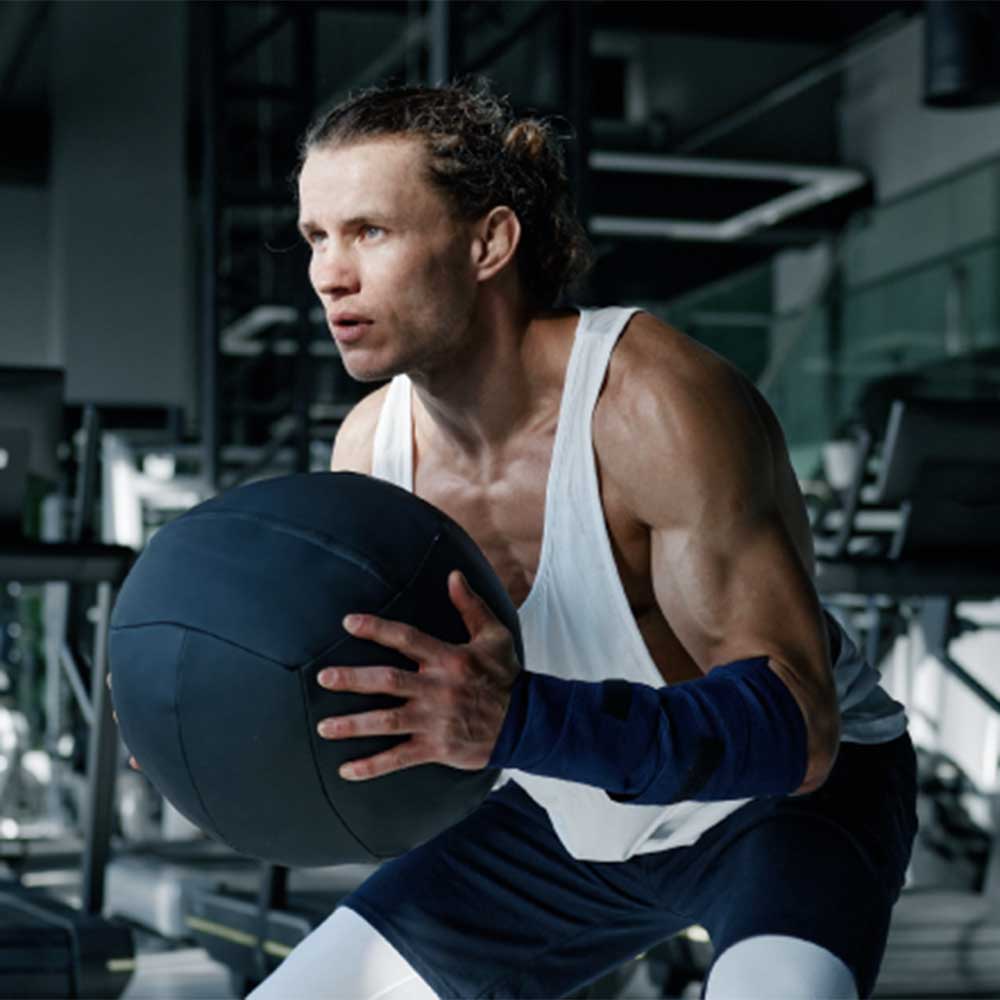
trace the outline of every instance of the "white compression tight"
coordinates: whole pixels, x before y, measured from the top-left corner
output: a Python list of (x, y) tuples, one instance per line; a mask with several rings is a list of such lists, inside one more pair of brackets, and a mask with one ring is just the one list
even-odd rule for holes
[(813, 943), (789, 936), (763, 935), (741, 940), (723, 952), (711, 969), (706, 986), (705, 1000), (857, 1000), (857, 990), (852, 973), (842, 960), (829, 951)]
[[(249, 995), (248, 1000), (437, 1000), (432, 989), (388, 941), (354, 911), (341, 907), (303, 941), (271, 976)], [(727, 949), (713, 965), (706, 985), (705, 1000), (857, 1000), (856, 984), (848, 967), (832, 953), (816, 944), (788, 936), (763, 935), (743, 940)]]
[(273, 974), (252, 992), (246, 1000), (388, 1000), (436, 1000), (436, 994), (390, 943), (364, 919), (348, 908), (339, 908), (298, 945)]

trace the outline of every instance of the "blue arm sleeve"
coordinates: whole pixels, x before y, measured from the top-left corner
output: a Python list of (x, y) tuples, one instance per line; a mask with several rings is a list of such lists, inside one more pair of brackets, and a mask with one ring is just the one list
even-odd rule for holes
[(613, 799), (638, 804), (664, 804), (688, 800), (711, 801), (790, 794), (802, 784), (807, 766), (807, 736), (803, 714), (786, 686), (769, 667), (767, 658), (754, 658), (716, 667), (704, 678), (660, 688), (616, 679), (598, 683), (568, 680), (522, 670), (514, 686), (509, 710), (489, 764), (574, 781), (604, 789)]

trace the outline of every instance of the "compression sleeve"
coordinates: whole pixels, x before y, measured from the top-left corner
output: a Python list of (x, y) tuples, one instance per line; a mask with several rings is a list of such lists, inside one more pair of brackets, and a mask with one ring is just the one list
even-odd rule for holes
[(703, 678), (659, 688), (621, 680), (585, 683), (522, 670), (515, 684), (508, 712), (489, 764), (600, 787), (616, 800), (639, 804), (665, 804), (687, 800), (712, 801), (790, 794), (802, 784), (807, 766), (807, 735), (802, 713), (787, 687), (761, 657), (716, 667)]

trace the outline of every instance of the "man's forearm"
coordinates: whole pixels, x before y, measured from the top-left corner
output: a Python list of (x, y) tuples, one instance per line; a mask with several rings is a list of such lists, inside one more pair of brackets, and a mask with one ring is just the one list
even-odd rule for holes
[(808, 759), (806, 726), (799, 707), (783, 682), (769, 668), (765, 657), (719, 666), (701, 679), (659, 688), (616, 679), (597, 683), (569, 680), (523, 671), (512, 690), (511, 705), (489, 764), (578, 782), (602, 788), (615, 800), (641, 804), (664, 804), (688, 800), (710, 801), (789, 794), (801, 786)]

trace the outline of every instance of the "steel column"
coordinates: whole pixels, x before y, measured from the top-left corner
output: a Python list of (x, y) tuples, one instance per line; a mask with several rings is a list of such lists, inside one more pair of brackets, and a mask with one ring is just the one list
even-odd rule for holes
[[(296, 429), (296, 472), (309, 472), (311, 461), (311, 423), (310, 406), (314, 390), (313, 367), (310, 352), (312, 329), (309, 315), (315, 300), (308, 282), (303, 279), (298, 281), (297, 354), (295, 368), (295, 385), (292, 402)], [(303, 129), (312, 115), (315, 99), (315, 62), (316, 8), (311, 4), (300, 4), (295, 9), (296, 90)]]
[(114, 588), (111, 583), (104, 582), (97, 585), (98, 620), (95, 625), (95, 648), (91, 684), (91, 704), (93, 715), (88, 752), (87, 787), (87, 801), (85, 814), (82, 895), (82, 908), (87, 913), (100, 914), (104, 905), (105, 876), (110, 850), (118, 756), (118, 734), (112, 717), (111, 696), (106, 681), (108, 664), (107, 643)]
[(217, 490), (219, 479), (220, 433), (219, 378), (218, 255), (220, 214), (219, 210), (220, 128), (220, 68), (216, 60), (220, 51), (221, 19), (224, 15), (224, 5), (206, 3), (194, 6), (195, 16), (199, 18), (198, 31), (202, 109), (201, 189), (201, 296), (199, 408), (202, 446), (202, 477), (210, 490)]
[(565, 84), (568, 113), (576, 134), (568, 156), (569, 177), (575, 196), (577, 217), (589, 232), (592, 200), (589, 162), (591, 143), (591, 76), (592, 66), (591, 53), (592, 13), (590, 0), (574, 0), (562, 7), (564, 15), (568, 20), (568, 34), (571, 40), (567, 62)]

